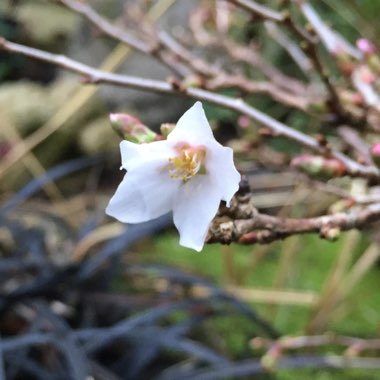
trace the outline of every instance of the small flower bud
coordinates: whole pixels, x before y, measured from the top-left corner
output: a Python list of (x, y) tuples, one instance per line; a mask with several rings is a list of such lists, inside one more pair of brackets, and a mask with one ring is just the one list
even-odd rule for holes
[(340, 97), (341, 99), (344, 103), (345, 104), (349, 106), (352, 105), (359, 105), (357, 106), (363, 105), (364, 101), (364, 99), (363, 95), (358, 92), (351, 91), (347, 90), (345, 90), (340, 93)]
[(185, 77), (183, 81), (182, 82), (182, 87), (187, 89), (188, 88), (190, 87), (201, 88), (205, 86), (205, 81), (203, 77), (199, 75), (190, 75), (186, 77)]
[(157, 134), (150, 129), (146, 126), (136, 117), (126, 113), (117, 113), (113, 114), (110, 114), (110, 119), (112, 127), (123, 139), (136, 143), (145, 143), (152, 142), (157, 140)]
[(376, 50), (375, 46), (372, 42), (367, 39), (363, 38), (361, 38), (357, 40), (356, 45), (359, 50), (366, 55), (370, 55), (375, 54)]
[(248, 127), (252, 124), (251, 119), (244, 115), (240, 115), (237, 121), (238, 126), (243, 129), (249, 128)]
[(380, 143), (376, 143), (371, 146), (370, 151), (371, 155), (376, 166), (380, 167)]
[(251, 151), (252, 151), (252, 144), (249, 142), (245, 140), (239, 139), (234, 139), (229, 141), (228, 146), (232, 148), (235, 153), (235, 154), (240, 153), (247, 153)]
[(0, 158), (1, 158), (5, 157), (12, 148), (12, 145), (10, 143), (3, 141), (5, 142), (0, 142)]
[(176, 125), (171, 123), (163, 123), (162, 125), (161, 123), (160, 129), (161, 135), (166, 139), (171, 132), (172, 132)]
[(335, 55), (336, 62), (338, 66), (342, 73), (346, 75), (350, 75), (353, 71), (355, 68), (355, 64), (352, 58), (346, 52), (342, 51), (341, 51)]
[(332, 214), (343, 212), (347, 210), (353, 206), (354, 204), (355, 206), (355, 200), (352, 198), (345, 198), (347, 199), (342, 199), (332, 204), (329, 208), (329, 213)]
[(373, 72), (372, 72), (368, 66), (364, 66), (364, 65), (360, 68), (359, 75), (360, 80), (366, 84), (372, 84), (375, 82), (376, 78), (376, 77)]
[(336, 241), (340, 236), (341, 231), (339, 227), (333, 227), (326, 225), (328, 226), (323, 226), (320, 230), (320, 236), (325, 239), (331, 241)]
[(340, 161), (336, 159), (330, 158), (326, 158), (319, 156), (315, 156), (304, 154), (294, 158), (291, 163), (291, 166), (296, 168), (312, 176), (327, 178), (343, 176), (346, 171), (344, 164)]
[(323, 114), (327, 112), (326, 102), (314, 102), (316, 103), (311, 103), (309, 106), (309, 111), (314, 113)]
[(254, 230), (256, 231), (251, 231), (244, 234), (240, 237), (238, 242), (241, 244), (254, 244), (258, 243), (262, 244), (263, 243), (270, 242), (273, 235), (271, 231), (267, 230)]
[(262, 366), (268, 371), (270, 371), (274, 369), (278, 361), (281, 357), (283, 353), (282, 348), (278, 345), (273, 345), (268, 351), (266, 354), (262, 356), (261, 361)]

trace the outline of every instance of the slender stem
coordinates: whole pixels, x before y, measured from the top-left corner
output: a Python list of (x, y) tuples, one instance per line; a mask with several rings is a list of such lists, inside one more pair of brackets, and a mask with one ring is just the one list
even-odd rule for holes
[[(228, 243), (235, 241), (247, 244), (260, 243), (264, 244), (298, 234), (313, 233), (317, 232), (323, 237), (329, 239), (336, 239), (341, 231), (364, 227), (380, 218), (380, 203), (372, 204), (357, 210), (316, 217), (296, 219), (294, 218), (285, 218), (258, 213), (253, 207), (250, 214), (246, 215), (244, 219), (238, 218), (242, 213), (239, 203), (235, 209), (233, 202), (231, 210), (225, 210), (221, 209), (218, 217), (216, 217), (211, 225), (207, 241), (211, 243), (218, 242)], [(228, 222), (222, 222), (218, 219), (227, 215), (233, 219)], [(243, 212), (247, 212), (246, 205)]]
[(284, 18), (282, 14), (262, 5), (255, 2), (251, 0), (228, 0), (232, 3), (240, 7), (261, 18), (274, 21), (280, 22), (284, 20)]

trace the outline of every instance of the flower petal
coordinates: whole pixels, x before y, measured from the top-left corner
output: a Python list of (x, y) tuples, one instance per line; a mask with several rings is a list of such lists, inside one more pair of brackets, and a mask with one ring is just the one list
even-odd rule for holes
[(154, 219), (168, 212), (172, 209), (174, 196), (181, 182), (170, 178), (165, 166), (167, 161), (158, 160), (147, 162), (128, 171), (113, 197), (111, 199), (106, 209), (106, 213), (125, 223), (138, 223)]
[(150, 143), (137, 144), (127, 141), (122, 141), (120, 144), (122, 167), (127, 170), (129, 170), (146, 163), (150, 161), (158, 161), (167, 160), (175, 154), (175, 150), (172, 148), (172, 144), (167, 141), (164, 140)]
[(174, 143), (179, 142), (185, 142), (196, 145), (205, 144), (210, 140), (214, 140), (213, 134), (203, 109), (202, 103), (198, 101), (188, 110), (182, 116), (177, 123), (175, 128), (168, 136), (167, 140)]
[(212, 177), (212, 182), (218, 187), (220, 192), (222, 195), (222, 200), (226, 201), (228, 207), (231, 199), (239, 188), (239, 184), (241, 177), (239, 173), (236, 169), (233, 160), (233, 150), (228, 147), (224, 147), (216, 141), (207, 145), (206, 161), (205, 165), (207, 174)]
[(173, 207), (173, 215), (174, 223), (178, 230), (180, 235), (180, 245), (199, 251), (201, 251), (203, 247), (210, 223), (218, 210), (221, 198), (218, 187), (210, 181), (210, 177), (206, 175), (199, 175), (194, 177), (180, 187), (177, 194)]

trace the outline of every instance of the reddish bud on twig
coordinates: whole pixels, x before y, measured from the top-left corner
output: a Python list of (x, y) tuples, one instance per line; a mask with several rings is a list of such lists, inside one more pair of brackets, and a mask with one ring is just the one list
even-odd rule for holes
[(359, 76), (362, 82), (366, 83), (367, 84), (372, 84), (375, 82), (376, 78), (376, 77), (373, 72), (372, 72), (368, 66), (364, 66), (364, 64), (360, 69)]
[(375, 54), (376, 50), (376, 48), (374, 44), (370, 41), (369, 40), (364, 38), (361, 38), (356, 41), (356, 45), (359, 50), (366, 55), (370, 55)]
[(345, 198), (347, 199), (342, 199), (332, 204), (329, 208), (329, 213), (332, 214), (338, 213), (346, 211), (357, 203), (355, 201), (353, 198)]
[(238, 117), (237, 123), (240, 128), (244, 129), (248, 128), (251, 124), (252, 123), (250, 118), (244, 115), (242, 115)]
[(355, 63), (349, 54), (348, 54), (344, 51), (340, 51), (334, 55), (338, 66), (342, 73), (346, 75), (350, 75), (356, 67)]
[(5, 157), (12, 148), (12, 145), (10, 143), (6, 142), (0, 142), (0, 158), (1, 158)]
[(132, 115), (125, 113), (116, 113), (114, 114), (110, 114), (110, 119), (112, 127), (123, 139), (136, 143), (143, 143), (152, 142), (157, 140), (157, 134), (150, 129), (142, 123), (139, 119)]
[(247, 153), (251, 151), (252, 151), (252, 145), (254, 145), (250, 142), (242, 139), (234, 139), (229, 141), (228, 146), (232, 148), (235, 154), (240, 153)]
[(358, 92), (346, 91), (342, 91), (340, 94), (341, 98), (343, 101), (343, 102), (348, 104), (348, 105), (352, 104), (361, 106), (364, 102), (364, 98), (362, 94)]
[(278, 344), (274, 344), (261, 359), (261, 363), (264, 368), (269, 371), (273, 370), (277, 362), (281, 357), (283, 353), (282, 351), (282, 347)]
[(274, 132), (271, 129), (267, 128), (260, 128), (259, 131), (258, 131), (261, 136), (266, 137), (272, 137), (274, 136)]
[(327, 111), (327, 107), (326, 102), (322, 101), (320, 102), (311, 103), (309, 106), (309, 110), (310, 112), (314, 112), (320, 114), (325, 114)]
[(357, 342), (349, 346), (344, 353), (344, 356), (352, 357), (356, 357), (360, 355), (361, 351), (363, 350), (363, 346), (361, 343)]
[(172, 132), (176, 125), (177, 124), (169, 123), (162, 123), (160, 127), (160, 131), (163, 137), (166, 139), (168, 135)]
[(380, 167), (380, 143), (376, 143), (371, 146), (370, 151), (371, 155), (376, 166)]
[(327, 225), (328, 226), (323, 226), (320, 230), (320, 236), (325, 239), (331, 241), (335, 241), (339, 238), (341, 231), (339, 227), (334, 227)]
[(307, 154), (304, 154), (294, 158), (291, 163), (291, 166), (308, 174), (312, 176), (327, 178), (337, 177), (342, 176), (346, 173), (346, 168), (344, 164), (340, 161), (336, 159), (332, 158), (327, 158), (319, 156), (315, 156)]
[(321, 134), (317, 134), (316, 137), (316, 139), (319, 145), (323, 146), (327, 146), (328, 144), (328, 142), (325, 136)]
[(182, 82), (181, 85), (182, 89), (186, 89), (190, 87), (200, 88), (204, 88), (205, 86), (205, 78), (199, 75), (195, 74), (194, 75), (190, 75), (185, 78)]
[(167, 82), (171, 85), (174, 90), (181, 92), (185, 92), (186, 90), (186, 88), (177, 78), (173, 77), (169, 77), (168, 79), (167, 77)]
[(356, 44), (359, 49), (364, 55), (366, 59), (367, 63), (370, 68), (376, 72), (380, 72), (380, 60), (379, 58), (376, 54), (376, 48), (374, 44), (370, 41), (366, 39), (363, 38), (358, 40)]
[(272, 241), (273, 235), (272, 231), (266, 230), (258, 230), (256, 231), (251, 231), (244, 234), (240, 237), (239, 242), (241, 244), (246, 244), (265, 243), (271, 241)]

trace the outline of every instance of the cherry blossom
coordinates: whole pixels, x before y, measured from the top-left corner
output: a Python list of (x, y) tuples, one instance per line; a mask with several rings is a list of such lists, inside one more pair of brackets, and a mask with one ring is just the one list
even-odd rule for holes
[(149, 143), (137, 144), (127, 141), (122, 141), (120, 145), (122, 166), (127, 172), (119, 187), (106, 208), (106, 213), (125, 223), (138, 223), (150, 220), (172, 211), (174, 223), (180, 234), (180, 245), (196, 250), (201, 252), (211, 222), (217, 212), (221, 200), (225, 201), (228, 207), (231, 199), (238, 189), (240, 176), (234, 165), (232, 148), (224, 147), (215, 140), (201, 103), (197, 101), (179, 120), (175, 127), (165, 140)]

